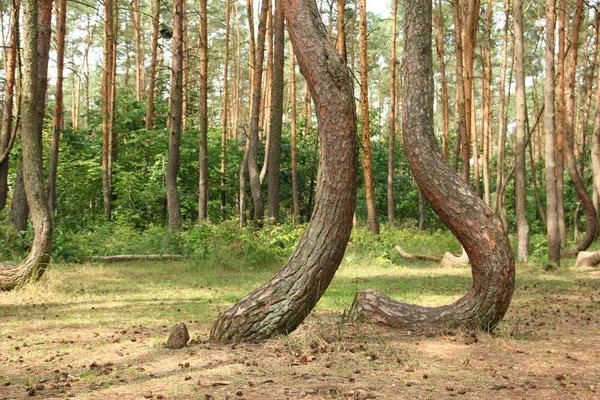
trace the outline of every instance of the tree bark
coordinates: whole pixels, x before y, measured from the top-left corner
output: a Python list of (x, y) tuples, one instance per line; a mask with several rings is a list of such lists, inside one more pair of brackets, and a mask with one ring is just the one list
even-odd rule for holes
[(285, 40), (284, 33), (285, 3), (278, 0), (275, 4), (274, 33), (274, 65), (272, 79), (272, 86), (271, 101), (272, 107), (271, 111), (269, 156), (268, 161), (268, 205), (269, 219), (270, 223), (279, 223), (279, 193), (281, 146), (283, 107), (284, 65), (284, 54)]
[(375, 322), (402, 329), (449, 327), (461, 327), (492, 330), (503, 317), (510, 303), (514, 287), (514, 260), (510, 244), (501, 223), (492, 210), (467, 187), (445, 161), (433, 133), (433, 77), (431, 39), (431, 0), (405, 2), (404, 24), (405, 56), (403, 75), (405, 105), (403, 109), (403, 138), (410, 168), (422, 192), (440, 218), (459, 239), (471, 260), (473, 276), (473, 286), (466, 295), (452, 304), (439, 307), (423, 307), (402, 303), (370, 290), (358, 293), (350, 310), (351, 319), (365, 318)]
[(391, 48), (390, 71), (390, 103), (389, 122), (388, 145), (388, 162), (387, 193), (388, 223), (393, 223), (395, 219), (394, 186), (394, 170), (395, 162), (394, 162), (396, 126), (396, 68), (397, 64), (396, 53), (397, 31), (397, 18), (398, 0), (393, 0), (392, 13), (392, 27)]
[(200, 105), (199, 128), (200, 141), (199, 152), (199, 189), (198, 218), (200, 223), (205, 222), (208, 218), (208, 189), (209, 185), (208, 178), (208, 149), (207, 145), (208, 137), (208, 72), (208, 27), (207, 0), (199, 0), (200, 14)]
[(345, 0), (337, 0), (337, 30), (336, 47), (338, 51), (346, 63), (347, 63), (346, 33), (345, 30)]
[(600, 250), (593, 252), (579, 252), (576, 260), (575, 267), (590, 267), (597, 266), (600, 262)]
[(132, 18), (134, 42), (134, 56), (136, 85), (135, 86), (136, 100), (142, 102), (142, 94), (144, 87), (143, 71), (144, 59), (144, 54), (142, 50), (141, 26), (140, 15), (140, 5), (139, 0), (132, 0)]
[(53, 132), (50, 153), (48, 184), (48, 199), (50, 212), (53, 213), (56, 207), (56, 187), (59, 151), (60, 135), (64, 125), (63, 104), (64, 59), (66, 28), (66, 0), (57, 0), (56, 11), (57, 18), (56, 27), (57, 76), (56, 80), (55, 95), (55, 102)]
[[(456, 134), (456, 140), (453, 158), (453, 165), (455, 170), (458, 170), (458, 165), (459, 155), (461, 155), (464, 164), (465, 158), (469, 159), (469, 145), (466, 131), (465, 108), (465, 89), (463, 76), (464, 72), (463, 55), (463, 48), (462, 33), (463, 27), (462, 16), (460, 4), (460, 0), (452, 0), (454, 19), (455, 38), (456, 76), (456, 101), (455, 112)], [(467, 171), (462, 169), (461, 177), (465, 183), (469, 183), (468, 165), (466, 165)]]
[(114, 35), (114, 7), (113, 0), (105, 0), (104, 5), (104, 48), (102, 82), (101, 94), (102, 102), (102, 182), (103, 192), (104, 214), (105, 219), (110, 220), (112, 212), (112, 192), (113, 148), (115, 144), (113, 142), (113, 115), (113, 97), (112, 95), (115, 83), (113, 79), (114, 56), (113, 52), (116, 39)]
[(351, 77), (343, 60), (328, 37), (314, 1), (288, 0), (286, 4), (286, 18), (291, 40), (297, 55), (301, 70), (307, 81), (316, 106), (322, 146), (317, 199), (312, 219), (298, 246), (284, 267), (268, 282), (251, 293), (231, 308), (220, 314), (211, 331), (211, 339), (222, 342), (261, 341), (280, 333), (288, 333), (294, 330), (310, 312), (329, 284), (342, 259), (351, 230), (357, 177), (357, 151), (354, 103)]
[[(148, 94), (147, 101), (147, 110), (145, 118), (145, 129), (148, 131), (152, 130), (154, 117), (154, 102), (156, 82), (156, 72), (158, 52), (159, 21), (160, 17), (161, 0), (154, 0), (152, 23), (151, 52), (151, 58), (149, 76)], [(150, 145), (147, 141), (146, 146)]]
[(575, 157), (574, 131), (575, 123), (575, 94), (574, 90), (575, 84), (577, 60), (577, 56), (579, 44), (579, 30), (581, 22), (583, 10), (583, 0), (577, 0), (577, 6), (573, 25), (571, 38), (568, 69), (566, 77), (565, 94), (566, 98), (565, 117), (565, 156), (569, 175), (579, 198), (585, 210), (587, 223), (586, 233), (582, 238), (577, 245), (570, 249), (564, 251), (565, 254), (576, 254), (577, 252), (587, 250), (596, 238), (598, 223), (597, 215), (592, 201), (579, 174)]
[(23, 175), (28, 204), (30, 205), (34, 232), (34, 240), (28, 257), (17, 266), (5, 264), (0, 264), (0, 290), (10, 290), (23, 284), (30, 279), (37, 279), (42, 276), (49, 261), (52, 248), (52, 223), (45, 191), (43, 186), (42, 147), (40, 131), (38, 125), (38, 97), (39, 93), (38, 70), (38, 12), (41, 8), (36, 0), (23, 0), (23, 56), (24, 62), (22, 80), (22, 114)]
[(22, 232), (27, 229), (27, 225), (29, 213), (29, 208), (26, 197), (23, 173), (23, 159), (21, 155), (19, 160), (15, 182), (14, 184), (11, 202), (11, 207), (9, 215), (9, 222), (10, 224), (16, 232)]
[(19, 18), (20, 0), (14, 0), (12, 4), (11, 13), (11, 21), (10, 25), (11, 29), (10, 35), (5, 77), (4, 93), (5, 103), (2, 112), (2, 121), (0, 143), (0, 211), (5, 208), (8, 194), (8, 181), (9, 159), (10, 152), (16, 136), (16, 129), (13, 131), (13, 117), (14, 95), (15, 89), (19, 30)]
[(168, 163), (166, 177), (166, 186), (168, 217), (168, 229), (172, 231), (177, 231), (181, 229), (182, 222), (180, 201), (178, 189), (177, 177), (180, 165), (180, 149), (182, 122), (183, 106), (183, 33), (183, 0), (175, 0), (173, 4), (173, 46), (172, 69), (172, 85), (170, 93), (171, 103), (171, 130), (169, 138)]
[(515, 173), (516, 209), (518, 244), (518, 249), (517, 260), (520, 262), (528, 262), (529, 256), (529, 227), (527, 219), (526, 188), (526, 131), (525, 123), (527, 111), (526, 109), (525, 90), (524, 50), (523, 45), (523, 25), (522, 4), (522, 0), (514, 0), (513, 6), (514, 26), (515, 65), (516, 97), (516, 138), (515, 161)]
[[(435, 38), (436, 49), (440, 64), (441, 86), (442, 127), (443, 130), (442, 143), (444, 157), (448, 162), (450, 157), (449, 140), (449, 116), (448, 93), (448, 88), (445, 63), (444, 38), (444, 18), (441, 0), (438, 0), (436, 7), (439, 11), (434, 14)], [(397, 1), (394, 1), (394, 11), (397, 7)], [(393, 19), (396, 15), (396, 12), (393, 13)], [(395, 23), (393, 26), (393, 31), (395, 28)], [(390, 85), (390, 94), (392, 89)]]
[(557, 74), (556, 101), (556, 142), (555, 146), (556, 156), (556, 174), (557, 184), (556, 188), (557, 198), (557, 207), (559, 228), (561, 241), (561, 245), (566, 245), (566, 232), (564, 202), (564, 156), (565, 151), (564, 146), (565, 110), (565, 69), (566, 47), (566, 33), (567, 13), (565, 0), (558, 0), (558, 52), (556, 74)]
[(221, 202), (220, 207), (220, 217), (221, 221), (225, 221), (226, 197), (225, 185), (226, 183), (226, 170), (227, 152), (226, 152), (228, 132), (229, 95), (229, 49), (231, 9), (230, 0), (226, 0), (225, 40), (224, 67), (223, 97), (222, 120), (221, 143), (221, 157), (220, 198)]
[(253, 82), (252, 105), (250, 128), (248, 163), (248, 168), (252, 197), (254, 208), (254, 220), (259, 225), (264, 216), (264, 202), (262, 198), (259, 171), (257, 160), (258, 153), (259, 131), (262, 80), (262, 72), (264, 59), (266, 28), (266, 21), (269, 8), (269, 0), (263, 0), (260, 13), (253, 70), (254, 77)]
[(494, 205), (493, 210), (500, 213), (501, 203), (500, 189), (504, 186), (504, 172), (506, 132), (506, 100), (506, 77), (508, 50), (508, 34), (510, 18), (510, 0), (507, 0), (505, 6), (505, 19), (503, 39), (502, 62), (501, 60), (500, 77), (498, 127), (497, 157), (496, 191)]
[(359, 0), (359, 6), (360, 12), (359, 29), (360, 43), (359, 47), (360, 55), (360, 66), (361, 84), (360, 88), (361, 118), (362, 124), (361, 129), (363, 161), (363, 170), (365, 183), (366, 201), (368, 217), (370, 229), (373, 234), (379, 234), (379, 226), (374, 199), (374, 186), (372, 170), (371, 151), (371, 137), (369, 107), (368, 82), (367, 37), (367, 21), (366, 0)]
[(594, 115), (594, 122), (591, 140), (591, 156), (593, 179), (594, 184), (595, 204), (596, 210), (598, 213), (598, 194), (600, 191), (600, 71), (596, 78), (596, 95)]

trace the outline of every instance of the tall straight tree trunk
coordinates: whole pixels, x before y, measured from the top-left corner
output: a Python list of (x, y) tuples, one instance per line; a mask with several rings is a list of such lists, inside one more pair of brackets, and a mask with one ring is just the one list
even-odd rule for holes
[(360, 12), (360, 20), (359, 24), (360, 46), (361, 82), (360, 100), (361, 102), (362, 137), (363, 159), (363, 170), (365, 182), (366, 202), (370, 229), (373, 234), (379, 234), (379, 225), (377, 217), (374, 199), (374, 184), (372, 174), (371, 147), (371, 138), (369, 108), (368, 81), (367, 28), (367, 21), (366, 0), (359, 0)]
[(258, 35), (256, 43), (256, 50), (254, 60), (252, 106), (250, 129), (248, 164), (249, 177), (254, 208), (254, 219), (259, 225), (264, 216), (264, 203), (262, 197), (259, 172), (257, 161), (259, 136), (258, 134), (259, 128), (260, 107), (261, 103), (262, 73), (264, 57), (266, 29), (266, 21), (269, 8), (269, 0), (263, 0), (259, 18)]
[(524, 52), (523, 43), (523, 25), (522, 4), (522, 0), (514, 0), (513, 5), (514, 26), (515, 66), (514, 64), (516, 87), (516, 134), (515, 167), (516, 209), (518, 241), (518, 249), (517, 260), (520, 262), (528, 262), (529, 256), (528, 250), (529, 244), (529, 227), (527, 219), (526, 182), (526, 131), (525, 123), (527, 111), (526, 109), (525, 90)]
[[(147, 103), (147, 110), (145, 120), (145, 128), (147, 131), (152, 130), (154, 117), (154, 102), (156, 82), (158, 51), (159, 22), (160, 16), (161, 0), (153, 0), (153, 6), (152, 10), (153, 12), (152, 19), (151, 56)], [(145, 144), (148, 146), (149, 142)]]
[(170, 92), (171, 102), (171, 129), (169, 140), (168, 163), (166, 177), (166, 185), (168, 216), (168, 229), (172, 231), (177, 231), (181, 229), (182, 222), (180, 200), (179, 196), (177, 179), (180, 163), (180, 149), (182, 122), (183, 104), (183, 19), (183, 0), (175, 0), (173, 4), (173, 46), (172, 69), (172, 80), (173, 85)]
[(101, 95), (102, 101), (102, 182), (103, 192), (104, 214), (105, 219), (110, 220), (112, 211), (112, 167), (113, 161), (112, 157), (113, 153), (113, 125), (112, 98), (113, 87), (115, 83), (113, 80), (113, 53), (115, 40), (114, 33), (114, 7), (113, 0), (104, 0), (104, 53)]
[(579, 174), (575, 157), (574, 131), (575, 123), (575, 84), (577, 60), (577, 56), (579, 44), (579, 32), (583, 10), (583, 0), (577, 0), (577, 4), (575, 16), (572, 28), (572, 33), (570, 45), (569, 60), (568, 68), (565, 81), (565, 98), (566, 102), (565, 115), (565, 154), (569, 175), (579, 198), (584, 207), (586, 213), (587, 225), (586, 233), (577, 245), (573, 248), (566, 251), (569, 254), (575, 254), (579, 251), (585, 251), (594, 242), (597, 232), (598, 220), (596, 212), (592, 201)]
[(25, 191), (23, 157), (21, 156), (18, 163), (17, 172), (12, 194), (11, 205), (9, 216), (9, 223), (15, 231), (21, 233), (27, 229), (27, 225), (29, 213), (29, 208)]
[(207, 147), (208, 135), (208, 27), (207, 0), (199, 0), (200, 18), (200, 105), (199, 128), (200, 141), (199, 152), (199, 192), (198, 215), (199, 222), (205, 222), (208, 217), (207, 213), (208, 209), (208, 145)]
[(9, 46), (7, 57), (8, 57), (5, 76), (4, 95), (5, 102), (2, 112), (2, 121), (0, 141), (0, 212), (5, 208), (8, 194), (8, 180), (9, 158), (10, 152), (16, 136), (16, 128), (13, 132), (13, 111), (16, 75), (17, 57), (19, 37), (19, 18), (20, 0), (13, 0), (11, 11), (11, 21), (10, 25), (11, 29), (8, 46)]
[[(555, 27), (556, 23), (555, 0), (546, 0), (546, 29), (545, 40), (546, 44), (545, 57), (545, 66), (546, 72), (544, 80), (544, 119), (545, 141), (545, 159), (546, 193), (547, 236), (548, 250), (548, 260), (560, 266), (560, 253), (561, 241), (558, 221), (557, 196), (556, 161), (555, 146), (555, 93), (554, 89), (555, 67), (554, 51), (555, 49)], [(599, 101), (600, 97), (597, 97), (597, 107), (600, 107)]]
[(292, 196), (294, 215), (294, 220), (295, 224), (300, 224), (300, 206), (298, 184), (297, 155), (297, 111), (295, 61), (295, 57), (293, 48), (290, 44), (290, 84), (291, 112), (291, 163), (292, 185)]
[(23, 51), (22, 100), (22, 121), (21, 128), (23, 168), (23, 176), (27, 197), (27, 202), (31, 207), (31, 214), (34, 232), (33, 244), (27, 258), (17, 266), (0, 263), (0, 290), (10, 290), (25, 283), (28, 279), (37, 279), (43, 274), (50, 259), (52, 248), (52, 222), (43, 183), (42, 144), (41, 131), (37, 124), (39, 87), (38, 76), (38, 29), (39, 25), (38, 14), (42, 9), (36, 0), (23, 0)]
[[(443, 152), (445, 160), (449, 160), (450, 153), (449, 146), (449, 116), (448, 93), (448, 88), (445, 63), (444, 38), (444, 18), (441, 0), (438, 0), (436, 7), (438, 11), (434, 15), (435, 39), (437, 54), (439, 59), (441, 79), (442, 127), (443, 130), (442, 143)], [(397, 7), (396, 0), (393, 7)], [(392, 28), (395, 29), (395, 24)], [(392, 89), (390, 86), (390, 92)]]
[(358, 293), (349, 312), (351, 319), (362, 318), (401, 329), (461, 327), (491, 331), (500, 321), (509, 307), (514, 287), (514, 260), (510, 244), (500, 221), (489, 207), (475, 195), (443, 158), (433, 131), (433, 101), (434, 93), (431, 36), (431, 12), (432, 2), (428, 0), (405, 1), (404, 26), (405, 50), (403, 67), (404, 99), (402, 129), (405, 147), (410, 168), (423, 194), (440, 218), (457, 237), (466, 250), (472, 265), (473, 285), (466, 295), (451, 304), (438, 307), (424, 307), (402, 303), (371, 290)]
[(338, 51), (346, 63), (348, 62), (347, 55), (346, 37), (345, 24), (345, 0), (337, 0), (337, 32), (336, 47)]
[(504, 172), (506, 133), (506, 78), (508, 51), (508, 34), (510, 19), (510, 0), (507, 0), (505, 4), (505, 20), (503, 37), (502, 58), (500, 72), (499, 106), (498, 121), (497, 157), (496, 190), (493, 211), (500, 212), (502, 207), (501, 200), (501, 190), (504, 186)]
[(594, 122), (591, 140), (591, 159), (592, 165), (594, 197), (596, 209), (598, 213), (598, 195), (600, 192), (600, 71), (596, 78), (596, 94), (594, 116)]
[(389, 122), (388, 145), (388, 162), (387, 193), (388, 219), (389, 224), (394, 223), (395, 217), (394, 188), (393, 189), (394, 175), (394, 164), (396, 121), (396, 67), (397, 63), (396, 54), (397, 24), (397, 18), (398, 0), (393, 0), (392, 15), (391, 59), (390, 62), (390, 103)]
[(57, 0), (56, 11), (57, 20), (56, 27), (57, 76), (56, 80), (55, 95), (54, 121), (50, 155), (48, 183), (48, 199), (50, 212), (54, 213), (56, 202), (56, 186), (58, 162), (60, 135), (64, 125), (63, 108), (64, 55), (65, 46), (66, 26), (66, 0)]
[[(456, 74), (456, 100), (455, 113), (456, 133), (456, 140), (453, 159), (453, 163), (454, 169), (458, 170), (458, 166), (459, 154), (461, 157), (464, 164), (466, 155), (467, 165), (469, 160), (469, 144), (466, 131), (465, 106), (465, 88), (463, 76), (464, 74), (462, 33), (463, 27), (462, 15), (460, 3), (460, 0), (452, 0), (454, 18), (455, 40)], [(464, 182), (469, 184), (469, 180), (468, 165), (462, 168), (461, 176)]]
[(221, 165), (220, 196), (221, 200), (220, 209), (220, 217), (221, 221), (225, 221), (226, 195), (225, 189), (226, 179), (226, 161), (227, 155), (226, 151), (228, 132), (229, 95), (229, 50), (230, 28), (230, 19), (231, 9), (230, 0), (226, 0), (225, 6), (226, 8), (225, 35), (224, 71), (222, 120), (221, 143)]
[(351, 77), (342, 58), (337, 52), (321, 21), (314, 1), (298, 0), (287, 0), (286, 5), (286, 18), (291, 40), (297, 53), (300, 68), (308, 83), (315, 102), (322, 144), (320, 177), (315, 208), (312, 219), (304, 236), (286, 264), (274, 277), (233, 306), (219, 315), (211, 330), (210, 339), (222, 342), (261, 341), (278, 334), (285, 334), (294, 330), (310, 312), (328, 286), (342, 259), (352, 227), (352, 216), (355, 204), (355, 195), (357, 175), (357, 147), (353, 92)]
[(491, 38), (492, 27), (493, 7), (492, 0), (488, 0), (488, 6), (486, 21), (486, 33), (484, 49), (484, 77), (482, 83), (482, 96), (484, 107), (482, 118), (482, 168), (484, 195), (484, 201), (487, 205), (491, 205), (490, 182), (490, 178), (489, 163), (491, 146), (493, 113), (492, 108), (492, 92), (491, 88), (492, 82), (492, 68), (493, 68), (491, 51), (492, 47)]
[(565, 65), (566, 53), (566, 35), (567, 13), (565, 0), (558, 0), (558, 53), (557, 68), (556, 72), (557, 76), (556, 103), (556, 166), (557, 188), (557, 200), (559, 227), (561, 240), (561, 245), (566, 245), (566, 234), (564, 198), (564, 153), (565, 105), (565, 75), (566, 69)]
[(274, 65), (272, 79), (271, 110), (269, 158), (268, 175), (268, 202), (269, 220), (273, 223), (279, 223), (279, 189), (280, 167), (281, 147), (282, 125), (283, 109), (284, 63), (285, 31), (284, 33), (285, 3), (278, 0), (275, 4), (274, 33)]
[(144, 62), (141, 41), (142, 43), (141, 34), (140, 7), (139, 0), (132, 0), (132, 21), (133, 27), (134, 49), (135, 77), (136, 86), (135, 87), (136, 101), (142, 101), (142, 93), (144, 88), (143, 75), (143, 68)]

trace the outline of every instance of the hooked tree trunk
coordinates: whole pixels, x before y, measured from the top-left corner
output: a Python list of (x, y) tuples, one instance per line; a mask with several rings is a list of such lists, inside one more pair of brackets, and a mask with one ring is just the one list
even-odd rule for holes
[(38, 56), (37, 47), (38, 25), (38, 2), (34, 0), (24, 0), (23, 5), (23, 30), (24, 34), (23, 47), (22, 105), (22, 125), (23, 173), (24, 184), (34, 229), (34, 240), (28, 257), (17, 266), (5, 264), (0, 264), (0, 290), (9, 290), (21, 285), (30, 279), (36, 279), (41, 277), (50, 258), (52, 247), (52, 223), (43, 183), (42, 150), (41, 132), (38, 128)]
[(220, 314), (211, 330), (211, 339), (222, 342), (261, 341), (280, 333), (288, 333), (294, 330), (310, 312), (328, 286), (342, 259), (352, 227), (352, 217), (355, 205), (357, 176), (357, 144), (353, 93), (351, 76), (342, 58), (337, 52), (321, 20), (314, 0), (287, 0), (286, 5), (286, 17), (289, 34), (296, 52), (301, 71), (306, 79), (315, 103), (322, 147), (316, 202), (312, 218), (300, 243), (286, 264), (273, 278), (229, 309)]
[(500, 221), (491, 209), (473, 193), (444, 160), (433, 131), (433, 82), (431, 36), (432, 5), (430, 0), (406, 1), (404, 15), (405, 59), (402, 78), (405, 84), (402, 132), (410, 168), (423, 194), (440, 218), (459, 239), (471, 260), (473, 275), (473, 286), (466, 295), (452, 304), (439, 307), (424, 307), (402, 303), (371, 290), (358, 292), (350, 312), (351, 318), (364, 318), (398, 328), (427, 328), (447, 326), (456, 326), (492, 330), (502, 318), (509, 306), (514, 288), (514, 260), (510, 244)]

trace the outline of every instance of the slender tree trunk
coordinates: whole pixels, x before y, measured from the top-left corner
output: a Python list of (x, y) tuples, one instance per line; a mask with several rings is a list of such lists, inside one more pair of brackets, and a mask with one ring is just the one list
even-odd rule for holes
[(545, 64), (546, 73), (544, 80), (544, 110), (545, 148), (546, 201), (547, 231), (548, 254), (548, 258), (550, 262), (560, 265), (560, 251), (561, 243), (558, 219), (557, 184), (556, 174), (555, 127), (554, 121), (555, 117), (555, 88), (554, 84), (555, 72), (555, 61), (554, 57), (555, 43), (555, 27), (556, 23), (555, 0), (546, 0), (546, 30), (545, 39), (546, 43)]
[(272, 108), (271, 112), (269, 158), (268, 175), (268, 202), (269, 218), (272, 223), (279, 223), (279, 189), (280, 167), (283, 103), (284, 69), (284, 56), (285, 38), (284, 34), (285, 3), (278, 0), (275, 4), (274, 35), (274, 66), (272, 80), (272, 92), (271, 96)]
[[(161, 0), (153, 0), (152, 32), (151, 43), (151, 58), (149, 76), (148, 94), (147, 101), (147, 111), (145, 119), (145, 128), (147, 131), (152, 130), (154, 117), (154, 102), (156, 81), (158, 50), (159, 21), (160, 17)], [(145, 143), (147, 147), (150, 143)]]
[[(463, 163), (465, 162), (465, 154), (468, 161), (469, 145), (466, 131), (465, 108), (465, 88), (463, 76), (464, 72), (462, 31), (463, 29), (462, 14), (460, 4), (460, 0), (452, 0), (454, 18), (455, 38), (456, 74), (456, 100), (455, 113), (456, 133), (456, 140), (453, 159), (454, 169), (458, 170), (458, 165), (459, 153), (462, 157)], [(468, 164), (465, 177), (465, 170), (463, 167), (461, 176), (464, 182), (468, 184), (470, 180), (468, 172)]]
[(561, 242), (563, 246), (566, 244), (566, 232), (564, 202), (564, 140), (565, 118), (565, 80), (566, 38), (566, 33), (567, 13), (565, 0), (558, 0), (558, 53), (557, 68), (556, 72), (557, 76), (556, 103), (556, 166), (557, 188), (557, 197), (558, 217)]
[(492, 108), (492, 92), (491, 88), (492, 82), (492, 68), (493, 68), (491, 51), (492, 47), (491, 39), (493, 10), (492, 0), (488, 0), (488, 6), (486, 21), (486, 35), (484, 49), (484, 66), (484, 76), (482, 84), (482, 97), (484, 105), (483, 121), (482, 126), (482, 166), (484, 197), (484, 201), (487, 205), (491, 205), (490, 180), (490, 174), (489, 167), (492, 132), (493, 111)]
[(66, 28), (66, 0), (57, 0), (56, 11), (57, 18), (56, 27), (57, 74), (55, 92), (55, 98), (54, 121), (50, 155), (48, 183), (48, 196), (50, 213), (53, 213), (56, 207), (56, 186), (58, 162), (60, 135), (64, 125), (63, 104), (64, 56)]
[(15, 231), (20, 233), (23, 232), (27, 229), (27, 225), (29, 212), (29, 208), (26, 197), (23, 173), (23, 159), (21, 155), (18, 164), (16, 178), (15, 180), (11, 202), (11, 207), (9, 215), (9, 223)]
[(367, 38), (367, 23), (366, 0), (359, 0), (360, 10), (360, 20), (359, 24), (360, 44), (361, 82), (360, 100), (361, 102), (362, 137), (363, 159), (363, 169), (365, 182), (366, 202), (370, 229), (373, 234), (379, 234), (379, 225), (377, 217), (374, 199), (374, 185), (372, 173), (371, 148), (371, 140), (369, 108), (368, 81)]
[(104, 53), (102, 83), (101, 93), (102, 101), (102, 175), (104, 214), (105, 219), (110, 220), (112, 211), (112, 186), (113, 142), (112, 97), (113, 87), (115, 83), (113, 80), (113, 54), (115, 38), (114, 35), (114, 7), (113, 0), (105, 0), (104, 5)]
[(132, 0), (132, 21), (133, 25), (134, 47), (135, 77), (136, 75), (136, 101), (142, 101), (142, 93), (144, 88), (143, 75), (143, 68), (144, 62), (141, 41), (142, 43), (141, 34), (140, 9), (139, 0)]
[(505, 19), (503, 39), (502, 58), (500, 72), (500, 83), (498, 125), (497, 160), (496, 188), (494, 206), (494, 211), (499, 213), (501, 206), (500, 191), (504, 184), (504, 173), (506, 133), (506, 78), (508, 51), (508, 33), (510, 21), (510, 0), (507, 0), (505, 4)]
[(348, 62), (347, 55), (346, 39), (345, 22), (345, 0), (337, 0), (337, 32), (336, 47), (338, 51), (346, 63)]
[(0, 143), (0, 212), (5, 208), (8, 194), (8, 181), (9, 155), (16, 136), (16, 129), (13, 131), (13, 111), (16, 77), (16, 73), (19, 36), (19, 18), (20, 0), (14, 0), (12, 4), (11, 13), (11, 21), (10, 25), (11, 29), (7, 59), (7, 67), (5, 75), (4, 96), (5, 101), (2, 113), (2, 121)]
[(465, 249), (472, 264), (473, 286), (465, 296), (451, 304), (439, 307), (424, 307), (402, 303), (371, 290), (358, 293), (349, 312), (351, 319), (362, 318), (401, 329), (428, 328), (438, 328), (456, 326), (479, 329), (492, 330), (503, 317), (510, 303), (514, 287), (514, 261), (509, 241), (499, 220), (490, 208), (465, 185), (443, 158), (433, 131), (433, 77), (431, 39), (431, 0), (418, 0), (405, 2), (404, 24), (405, 52), (403, 79), (405, 91), (402, 123), (404, 143), (410, 168), (423, 194), (441, 219), (457, 237)]
[(207, 210), (208, 204), (208, 149), (207, 145), (208, 123), (208, 27), (207, 0), (199, 0), (200, 14), (200, 106), (199, 129), (200, 140), (199, 155), (199, 192), (198, 215), (199, 222), (205, 222), (208, 218)]
[(223, 101), (222, 116), (221, 149), (221, 165), (220, 196), (221, 200), (220, 209), (220, 217), (221, 221), (225, 221), (226, 197), (225, 187), (226, 181), (226, 165), (227, 155), (226, 151), (228, 132), (229, 95), (229, 87), (228, 83), (229, 73), (229, 50), (230, 28), (230, 19), (231, 9), (230, 0), (226, 0), (225, 6), (226, 8), (225, 35), (224, 73)]
[(263, 0), (259, 19), (258, 34), (254, 60), (252, 105), (249, 146), (248, 165), (249, 177), (254, 208), (254, 219), (259, 225), (264, 216), (264, 203), (262, 197), (259, 172), (257, 161), (259, 136), (258, 137), (260, 108), (261, 102), (262, 72), (264, 57), (266, 29), (266, 21), (269, 8), (269, 0)]
[[(441, 85), (442, 129), (443, 127), (442, 145), (444, 157), (448, 161), (450, 155), (449, 144), (449, 116), (448, 93), (445, 61), (444, 40), (444, 18), (442, 4), (441, 0), (439, 0), (436, 5), (437, 13), (434, 13), (435, 39), (437, 53), (440, 65)], [(395, 0), (394, 7), (397, 7)], [(395, 29), (395, 24), (392, 28)], [(390, 86), (390, 91), (393, 89)]]
[(287, 0), (286, 13), (288, 30), (297, 55), (301, 70), (307, 80), (315, 102), (322, 144), (320, 177), (316, 204), (312, 219), (296, 250), (282, 269), (265, 284), (251, 293), (231, 308), (220, 314), (211, 330), (211, 339), (223, 342), (261, 341), (280, 333), (286, 334), (294, 330), (310, 312), (328, 286), (342, 259), (352, 227), (352, 216), (355, 204), (355, 195), (357, 175), (357, 147), (353, 92), (351, 77), (343, 60), (335, 48), (318, 16), (315, 1)]
[(173, 46), (172, 69), (172, 80), (173, 84), (170, 95), (171, 99), (171, 129), (169, 140), (168, 163), (166, 177), (166, 184), (168, 215), (168, 229), (172, 231), (177, 231), (181, 229), (182, 221), (177, 179), (180, 163), (180, 150), (183, 104), (182, 100), (183, 88), (183, 18), (183, 0), (175, 0), (173, 4)]
[(517, 260), (520, 262), (528, 262), (529, 256), (528, 250), (529, 244), (529, 227), (527, 219), (526, 186), (526, 144), (525, 121), (527, 112), (526, 108), (525, 91), (524, 51), (523, 44), (523, 25), (522, 4), (522, 0), (514, 0), (513, 5), (515, 48), (515, 62), (516, 100), (516, 120), (515, 179), (516, 201), (516, 210), (518, 241), (518, 251)]
[(27, 202), (31, 207), (31, 214), (34, 232), (34, 240), (28, 257), (16, 267), (6, 264), (0, 264), (0, 290), (9, 290), (21, 285), (30, 279), (37, 279), (43, 274), (50, 259), (52, 248), (52, 223), (45, 191), (43, 186), (42, 149), (41, 131), (37, 125), (39, 85), (38, 78), (38, 29), (39, 25), (38, 14), (42, 9), (36, 0), (23, 0), (23, 58), (24, 62), (22, 80), (22, 122), (23, 176), (27, 197)]
[(577, 56), (579, 44), (579, 30), (581, 23), (583, 8), (583, 0), (577, 0), (577, 6), (574, 20), (572, 28), (569, 57), (569, 65), (565, 79), (565, 98), (566, 102), (565, 113), (565, 154), (569, 175), (579, 198), (586, 212), (587, 226), (586, 233), (575, 247), (565, 251), (569, 254), (575, 254), (579, 251), (585, 251), (594, 242), (597, 232), (598, 220), (596, 212), (592, 201), (579, 174), (575, 157), (574, 131), (575, 123), (575, 84), (577, 60)]
[(392, 13), (392, 26), (391, 49), (390, 72), (390, 102), (389, 123), (388, 146), (388, 165), (387, 188), (388, 221), (391, 225), (395, 219), (394, 186), (393, 187), (394, 178), (394, 164), (396, 121), (396, 68), (397, 64), (396, 53), (397, 27), (397, 18), (398, 0), (393, 0)]
[(290, 44), (290, 78), (291, 118), (291, 163), (292, 185), (292, 197), (294, 213), (294, 220), (295, 224), (300, 224), (300, 206), (298, 184), (297, 157), (297, 116), (296, 85), (295, 62), (295, 57), (293, 48)]
[[(593, 179), (593, 195), (593, 202), (597, 213), (599, 212), (598, 207), (598, 195), (600, 192), (600, 71), (596, 77), (596, 94), (594, 116), (594, 122), (591, 140), (591, 156)], [(600, 13), (597, 17), (597, 21), (600, 20)]]

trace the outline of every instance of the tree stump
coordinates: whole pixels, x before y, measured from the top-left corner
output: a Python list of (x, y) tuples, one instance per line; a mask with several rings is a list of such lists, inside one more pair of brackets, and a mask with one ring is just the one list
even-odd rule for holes
[(583, 251), (579, 252), (576, 260), (575, 267), (592, 267), (597, 266), (600, 262), (600, 250), (593, 252), (587, 252)]

